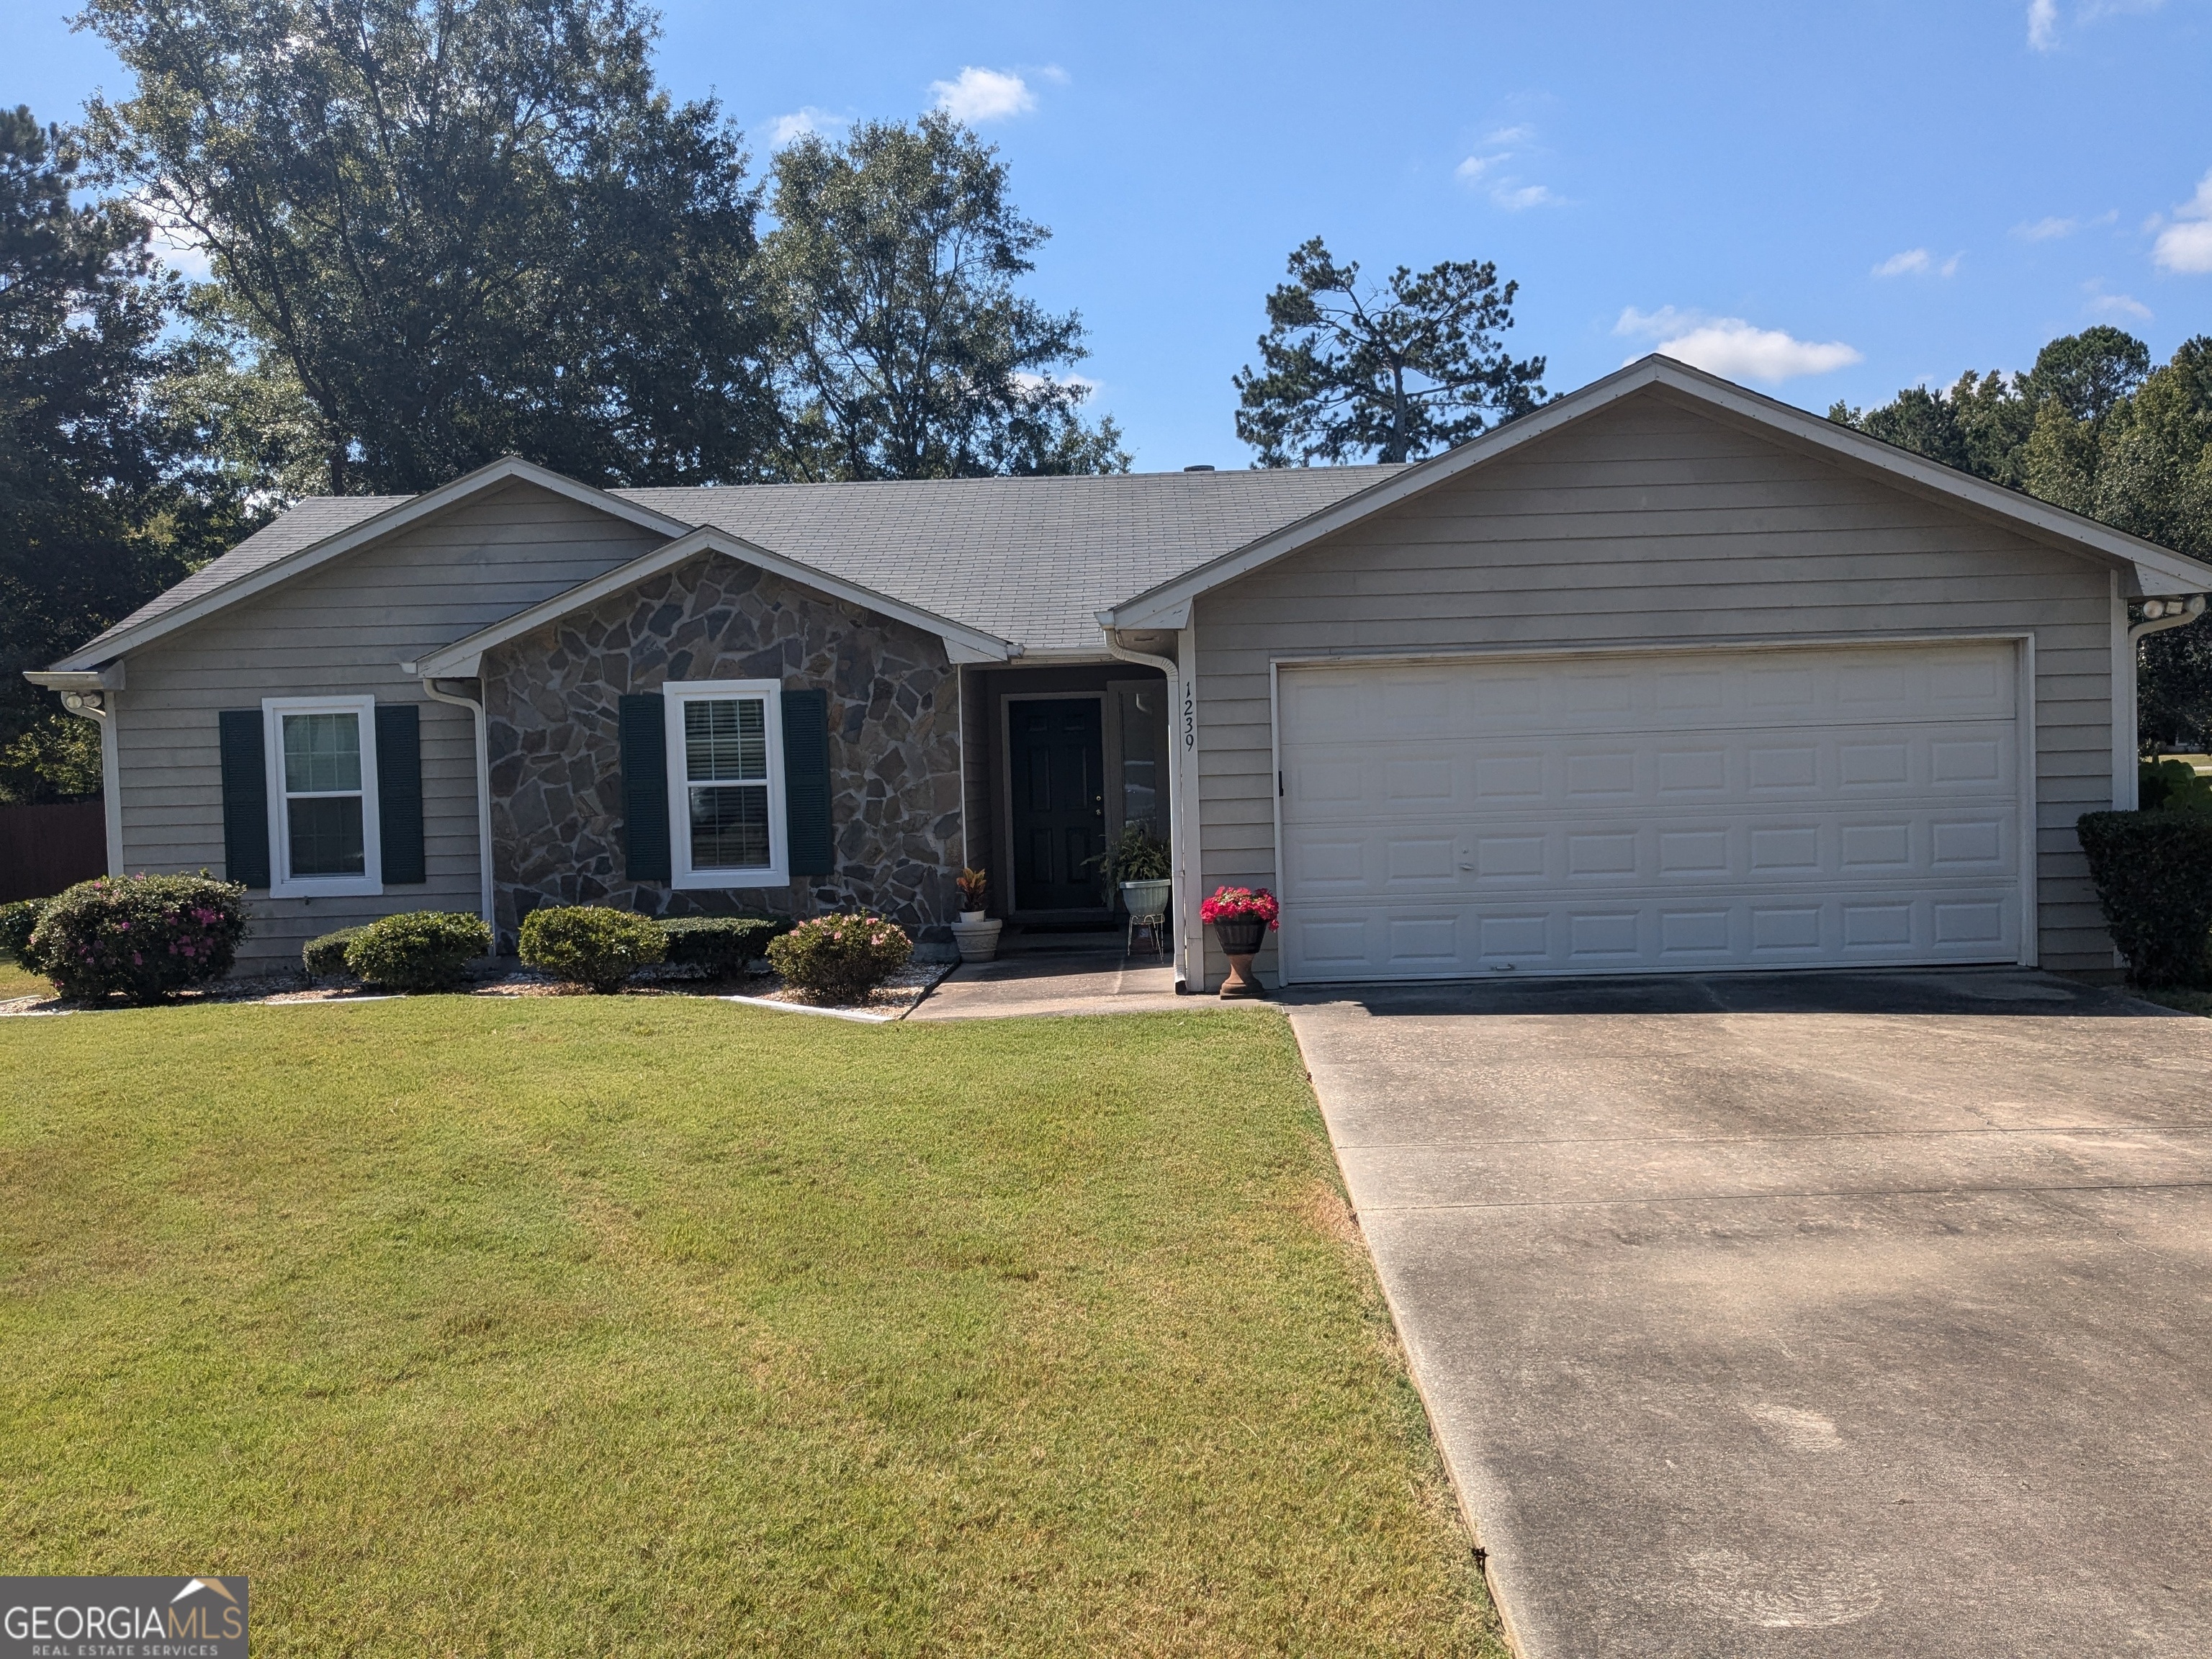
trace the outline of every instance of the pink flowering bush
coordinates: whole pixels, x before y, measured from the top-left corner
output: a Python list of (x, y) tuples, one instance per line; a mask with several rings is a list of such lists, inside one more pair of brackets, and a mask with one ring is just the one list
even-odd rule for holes
[(1279, 903), (1269, 890), (1222, 886), (1201, 902), (1201, 921), (1211, 924), (1221, 921), (1263, 921), (1270, 930), (1279, 927)]
[(153, 1003), (181, 988), (221, 978), (228, 972), (247, 930), (243, 887), (202, 876), (106, 877), (80, 884), (45, 903), (29, 941), (36, 968), (67, 998), (94, 1001), (119, 993), (133, 1003)]
[(832, 1002), (857, 1002), (912, 958), (912, 939), (896, 925), (872, 914), (836, 914), (801, 921), (767, 946), (767, 957), (787, 985)]

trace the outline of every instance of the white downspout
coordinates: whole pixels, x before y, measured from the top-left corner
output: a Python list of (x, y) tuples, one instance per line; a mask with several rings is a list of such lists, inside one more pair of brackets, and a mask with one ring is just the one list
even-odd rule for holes
[(100, 738), (104, 829), (108, 875), (118, 877), (125, 874), (120, 790), (118, 740), (113, 720), (112, 692), (101, 690), (62, 692), (62, 704), (68, 713), (95, 721)]
[[(1174, 892), (1176, 938), (1176, 969), (1178, 992), (1190, 992), (1199, 982), (1200, 975), (1192, 973), (1188, 946), (1189, 927), (1185, 912), (1194, 901), (1187, 896), (1195, 891), (1194, 849), (1187, 811), (1194, 804), (1194, 790), (1188, 780), (1195, 769), (1185, 769), (1177, 722), (1171, 718), (1170, 737), (1172, 765), (1170, 818), (1171, 859), (1176, 879)], [(1102, 630), (1108, 651), (1117, 659), (1157, 669), (1164, 674), (1170, 696), (1171, 710), (1182, 705), (1181, 667), (1175, 659), (1127, 648), (1117, 641), (1112, 630)]]
[(476, 763), (480, 876), (480, 915), (494, 939), (493, 954), (498, 953), (498, 930), (495, 912), (492, 833), (489, 795), (487, 717), (482, 699), (440, 690), (434, 680), (425, 677), (421, 682), (424, 693), (432, 700), (471, 711)]

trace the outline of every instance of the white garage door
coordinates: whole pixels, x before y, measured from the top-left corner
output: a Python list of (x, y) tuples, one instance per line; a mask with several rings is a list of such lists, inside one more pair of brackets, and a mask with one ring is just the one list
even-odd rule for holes
[(1294, 981), (2021, 960), (2023, 770), (2013, 641), (1290, 667), (1279, 670), (1284, 974)]

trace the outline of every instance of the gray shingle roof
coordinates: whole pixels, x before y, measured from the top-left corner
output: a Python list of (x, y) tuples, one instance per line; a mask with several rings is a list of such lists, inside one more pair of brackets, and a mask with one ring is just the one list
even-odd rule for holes
[[(620, 489), (614, 494), (691, 526), (714, 525), (778, 554), (1035, 650), (1092, 648), (1098, 643), (1095, 613), (1328, 507), (1401, 469), (1373, 465), (1310, 469), (872, 483)], [(106, 639), (412, 499), (386, 497), (311, 497), (98, 637)]]
[(670, 516), (729, 531), (770, 550), (1034, 650), (1096, 648), (1099, 637), (1094, 613), (1316, 512), (1400, 469), (1364, 467), (622, 490), (617, 494)]

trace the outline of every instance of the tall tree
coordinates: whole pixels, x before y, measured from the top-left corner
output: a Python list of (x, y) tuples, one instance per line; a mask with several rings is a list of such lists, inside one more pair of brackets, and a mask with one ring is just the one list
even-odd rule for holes
[(1087, 473), (1127, 470), (1129, 460), (1110, 418), (1089, 426), (1078, 412), (1089, 388), (1063, 372), (1085, 355), (1079, 316), (1050, 313), (1014, 289), (1049, 232), (1018, 214), (1007, 194), (1007, 170), (993, 149), (941, 113), (911, 123), (863, 123), (840, 145), (808, 134), (775, 159), (774, 228), (765, 244), (781, 318), (790, 414), (784, 460), (790, 477), (821, 479), (923, 478), (1008, 473)]
[(311, 410), (321, 474), (336, 490), (417, 491), (512, 451), (596, 483), (669, 483), (755, 476), (775, 434), (774, 407), (762, 359), (767, 322), (753, 289), (757, 202), (738, 140), (711, 101), (676, 106), (654, 88), (647, 61), (656, 20), (625, 0), (89, 0), (82, 15), (138, 78), (135, 97), (88, 106), (88, 126), (109, 171), (208, 253), (216, 289), (197, 309), (204, 332), (246, 372), (274, 366)]
[[(2202, 559), (2212, 562), (2212, 336), (2186, 340), (2166, 364), (2153, 368), (2148, 347), (2123, 331), (2102, 325), (2050, 342), (2024, 375), (1967, 374), (1947, 393), (1908, 387), (1887, 405), (1862, 411), (1838, 404), (1830, 418)], [(2212, 628), (2200, 623), (2146, 639), (2139, 662), (2139, 732), (2146, 749), (2212, 747)]]
[(1290, 254), (1288, 276), (1266, 300), (1270, 331), (1258, 340), (1261, 369), (1246, 367), (1232, 379), (1241, 398), (1236, 423), (1238, 438), (1258, 450), (1261, 467), (1369, 459), (1401, 463), (1466, 441), (1497, 422), (1524, 414), (1544, 400), (1545, 358), (1513, 361), (1497, 337), (1510, 328), (1517, 283), (1499, 283), (1494, 263), (1446, 261), (1419, 274), (1400, 265), (1383, 287), (1361, 289), (1358, 263), (1338, 264), (1318, 236)]
[(177, 360), (161, 337), (176, 290), (151, 258), (144, 218), (117, 201), (75, 204), (85, 183), (77, 155), (61, 133), (21, 108), (0, 111), (0, 796), (25, 799), (98, 788), (96, 763), (88, 782), (83, 757), (91, 726), (64, 715), (21, 678), (23, 669), (44, 666), (183, 574), (237, 528), (234, 518), (197, 496), (177, 477), (180, 435), (161, 410), (155, 388)]

